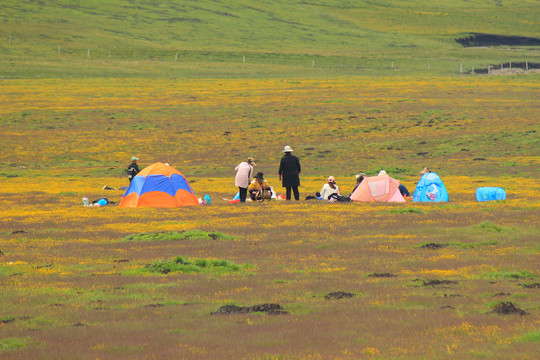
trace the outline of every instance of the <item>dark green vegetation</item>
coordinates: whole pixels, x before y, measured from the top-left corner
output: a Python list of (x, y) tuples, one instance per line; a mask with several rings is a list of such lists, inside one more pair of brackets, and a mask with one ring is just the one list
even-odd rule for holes
[(190, 273), (197, 273), (201, 272), (214, 273), (226, 273), (239, 271), (242, 267), (232, 262), (225, 260), (197, 259), (191, 259), (179, 256), (172, 260), (158, 260), (144, 266), (140, 271), (149, 273), (166, 274), (173, 272)]
[(364, 0), (350, 1), (335, 0), (307, 2), (298, 0), (253, 2), (248, 0), (225, 2), (207, 0), (195, 1), (133, 1), (127, 0), (105, 1), (64, 1), (58, 2), (22, 0), (16, 1), (2, 0), (0, 17), (0, 76), (12, 78), (87, 77), (247, 77), (357, 75), (367, 72), (371, 74), (392, 73), (410, 73), (457, 74), (461, 63), (465, 72), (492, 64), (540, 61), (534, 47), (508, 44), (491, 48), (464, 48), (455, 40), (475, 33), (492, 34), (502, 36), (539, 37), (538, 2), (533, 0), (468, 1), (464, 0), (408, 1), (393, 0), (377, 1)]

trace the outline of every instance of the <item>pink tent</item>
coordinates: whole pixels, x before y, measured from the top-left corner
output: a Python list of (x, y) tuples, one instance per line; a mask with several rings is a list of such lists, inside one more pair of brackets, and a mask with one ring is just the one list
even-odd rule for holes
[(368, 177), (364, 179), (351, 196), (351, 201), (370, 202), (376, 201), (379, 202), (406, 202), (406, 201), (399, 191), (399, 180), (394, 179), (387, 175), (382, 175), (380, 176)]

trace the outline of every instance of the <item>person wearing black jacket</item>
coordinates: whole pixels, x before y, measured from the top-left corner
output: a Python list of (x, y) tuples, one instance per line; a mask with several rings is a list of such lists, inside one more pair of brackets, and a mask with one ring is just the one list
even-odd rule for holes
[(131, 183), (134, 177), (140, 172), (137, 162), (139, 159), (136, 157), (132, 157), (131, 159), (132, 163), (128, 166), (127, 171), (129, 182)]
[(291, 154), (292, 150), (290, 146), (287, 145), (282, 152), (285, 153), (281, 160), (279, 170), (279, 180), (282, 181), (282, 186), (286, 188), (286, 199), (291, 201), (291, 190), (294, 192), (295, 200), (299, 201), (299, 193), (298, 188), (300, 185), (300, 180), (299, 175), (301, 172), (301, 168), (300, 163), (297, 157)]

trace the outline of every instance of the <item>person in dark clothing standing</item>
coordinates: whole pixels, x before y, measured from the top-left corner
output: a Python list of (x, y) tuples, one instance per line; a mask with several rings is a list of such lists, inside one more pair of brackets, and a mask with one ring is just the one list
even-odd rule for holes
[(133, 179), (140, 171), (139, 166), (138, 168), (137, 161), (140, 160), (136, 157), (132, 157), (131, 159), (132, 163), (128, 166), (127, 171), (129, 182), (131, 183)]
[(291, 154), (292, 150), (290, 146), (287, 145), (282, 152), (285, 153), (281, 160), (279, 170), (279, 180), (282, 181), (282, 186), (286, 188), (286, 199), (291, 201), (291, 190), (294, 192), (295, 200), (299, 200), (299, 195), (298, 186), (300, 186), (300, 180), (299, 175), (301, 172), (301, 166), (299, 161), (297, 157)]

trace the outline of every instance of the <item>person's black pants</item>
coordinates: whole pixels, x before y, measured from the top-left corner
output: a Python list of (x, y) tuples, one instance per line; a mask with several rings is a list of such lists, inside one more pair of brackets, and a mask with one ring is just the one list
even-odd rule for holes
[(295, 199), (296, 200), (298, 201), (299, 199), (299, 194), (298, 187), (296, 186), (287, 186), (286, 189), (286, 198), (287, 200), (291, 200), (291, 188), (294, 193)]
[(239, 190), (240, 202), (246, 202), (247, 194), (247, 188), (243, 188), (239, 187)]

